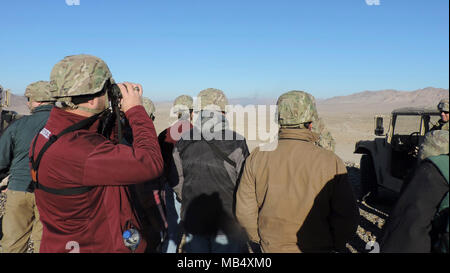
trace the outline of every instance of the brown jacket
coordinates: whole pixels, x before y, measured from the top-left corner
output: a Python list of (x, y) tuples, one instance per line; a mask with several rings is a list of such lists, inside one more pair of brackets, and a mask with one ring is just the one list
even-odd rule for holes
[(281, 129), (279, 136), (278, 146), (272, 151), (263, 151), (259, 148), (255, 149), (247, 159), (242, 177), (239, 184), (236, 199), (236, 215), (238, 220), (247, 232), (250, 240), (260, 244), (263, 252), (320, 252), (345, 251), (345, 245), (355, 233), (358, 223), (359, 214), (350, 184), (348, 183), (346, 168), (341, 159), (332, 152), (328, 151), (313, 144), (317, 139), (317, 135), (306, 129)]

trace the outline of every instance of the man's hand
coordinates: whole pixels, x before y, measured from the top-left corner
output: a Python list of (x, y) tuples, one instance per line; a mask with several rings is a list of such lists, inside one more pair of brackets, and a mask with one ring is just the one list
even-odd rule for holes
[[(9, 182), (9, 176), (5, 177), (0, 183), (0, 189), (6, 187), (7, 187), (7, 186)], [(7, 190), (7, 188), (5, 188), (5, 189), (1, 191), (1, 193), (5, 193)]]
[(121, 91), (122, 95), (121, 105), (121, 109), (124, 113), (126, 112), (133, 107), (137, 105), (142, 105), (142, 98), (143, 90), (141, 85), (139, 84), (135, 84), (127, 82), (121, 84), (117, 84), (119, 87)]

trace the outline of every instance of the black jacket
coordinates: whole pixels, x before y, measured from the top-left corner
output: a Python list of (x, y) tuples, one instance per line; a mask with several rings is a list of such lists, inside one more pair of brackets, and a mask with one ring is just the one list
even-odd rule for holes
[[(186, 223), (186, 214), (190, 214), (191, 223), (197, 222), (206, 223), (207, 221), (216, 222), (219, 214), (229, 218), (234, 218), (233, 210), (235, 199), (236, 184), (239, 179), (245, 160), (249, 154), (245, 138), (230, 130), (226, 130), (216, 131), (217, 134), (223, 136), (222, 140), (218, 139), (209, 140), (229, 158), (236, 164), (233, 166), (220, 157), (214, 152), (209, 144), (203, 139), (199, 139), (200, 133), (197, 127), (195, 127), (184, 134), (176, 144), (173, 153), (173, 162), (169, 178), (169, 185), (175, 185), (174, 190), (181, 201), (182, 205), (181, 210), (181, 219)], [(201, 233), (207, 232), (208, 227), (203, 226), (197, 228), (202, 229)], [(226, 140), (231, 137), (234, 140)]]
[(431, 252), (432, 244), (432, 239), (430, 234), (432, 231), (432, 221), (442, 200), (449, 189), (448, 183), (434, 164), (428, 161), (423, 161), (419, 166), (415, 173), (397, 202), (386, 224), (383, 238), (381, 242), (381, 252), (394, 253), (426, 253)]

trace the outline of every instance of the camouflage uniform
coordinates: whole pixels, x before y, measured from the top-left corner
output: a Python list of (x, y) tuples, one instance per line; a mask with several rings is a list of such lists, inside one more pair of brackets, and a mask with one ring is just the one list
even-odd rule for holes
[(236, 216), (240, 224), (246, 231), (250, 240), (255, 243), (260, 245), (263, 252), (274, 252), (278, 253), (293, 252), (317, 252), (346, 251), (345, 244), (353, 235), (357, 227), (359, 215), (352, 189), (348, 182), (346, 168), (341, 159), (332, 152), (318, 147), (315, 143), (318, 139), (317, 134), (308, 129), (308, 123), (313, 122), (317, 119), (317, 112), (313, 97), (309, 94), (302, 91), (291, 91), (280, 96), (277, 102), (278, 110), (278, 120), (280, 127), (278, 143), (276, 149), (269, 151), (263, 151), (259, 147), (255, 148), (247, 159), (236, 195)]
[(319, 135), (319, 140), (315, 143), (319, 146), (326, 149), (334, 152), (335, 150), (335, 141), (331, 134), (331, 132), (326, 128), (322, 119), (320, 118), (319, 118), (313, 122), (312, 125), (312, 132), (314, 132)]
[(154, 114), (155, 112), (155, 108), (154, 103), (148, 98), (144, 97), (142, 98), (143, 102), (143, 105), (146, 111), (149, 116), (153, 121), (155, 118)]
[(209, 89), (202, 90), (198, 95), (198, 99), (196, 107), (194, 110), (199, 111), (203, 110), (214, 111), (220, 111), (225, 112), (226, 110), (226, 105), (228, 105), (228, 101), (225, 95), (222, 90), (211, 88), (207, 88)]
[(54, 102), (56, 99), (51, 96), (50, 89), (50, 83), (47, 81), (39, 81), (31, 84), (27, 86), (24, 96), (27, 97), (30, 102), (32, 101), (39, 102)]
[[(441, 117), (441, 119), (430, 129), (433, 130), (449, 130), (449, 121), (444, 122)], [(448, 113), (449, 111), (449, 99), (442, 99), (439, 103), (437, 107), (438, 111)]]
[(420, 147), (418, 156), (419, 160), (423, 160), (429, 157), (444, 154), (449, 154), (449, 131), (445, 130), (435, 130), (428, 132), (425, 136), (424, 140)]
[(28, 158), (29, 149), (33, 138), (46, 123), (53, 105), (51, 104), (44, 104), (31, 109), (31, 102), (50, 102), (54, 101), (50, 94), (48, 82), (40, 81), (31, 84), (27, 86), (25, 94), (30, 103), (29, 106), (32, 114), (24, 117), (10, 125), (0, 139), (0, 172), (10, 171), (10, 173), (3, 226), (4, 237), (2, 240), (3, 252), (25, 252), (27, 249), (27, 242), (31, 235), (34, 245), (34, 251), (39, 252), (40, 243), (42, 234), (42, 224), (39, 219), (39, 213), (36, 206), (34, 191), (34, 186), (31, 182), (30, 170)]
[[(316, 142), (317, 145), (326, 149), (334, 152), (335, 148), (335, 141), (331, 134), (325, 127), (323, 120), (319, 117), (317, 112), (315, 99), (312, 95), (305, 93), (306, 98), (304, 103), (308, 105), (307, 110), (303, 115), (308, 116), (308, 122), (312, 122), (312, 131), (318, 135), (318, 139)], [(280, 115), (285, 116), (286, 109), (293, 109), (292, 105), (289, 104), (290, 98), (294, 98), (300, 91), (290, 91), (282, 96), (279, 100), (282, 109), (278, 109)], [(284, 120), (280, 121), (280, 125), (287, 128), (292, 127), (296, 127), (300, 126), (300, 129), (303, 125), (303, 122), (299, 124), (287, 124), (290, 122), (296, 122), (298, 121), (296, 117), (300, 113), (294, 112), (289, 115), (293, 115), (294, 119), (292, 120)]]
[(185, 95), (180, 95), (182, 96), (178, 96), (174, 101), (173, 106), (173, 113), (177, 114), (181, 112), (189, 112), (189, 110), (193, 110), (193, 100), (191, 96)]
[[(104, 61), (96, 57), (88, 55), (81, 54), (79, 55), (67, 56), (53, 67), (50, 77), (50, 90), (57, 101), (62, 102), (63, 106), (75, 109), (79, 108), (88, 112), (99, 113), (97, 111), (77, 105), (72, 102), (72, 98), (75, 97), (85, 95), (93, 95), (102, 91), (103, 91), (106, 83), (114, 84), (115, 82), (108, 67)], [(77, 73), (72, 72), (75, 68), (80, 69)]]

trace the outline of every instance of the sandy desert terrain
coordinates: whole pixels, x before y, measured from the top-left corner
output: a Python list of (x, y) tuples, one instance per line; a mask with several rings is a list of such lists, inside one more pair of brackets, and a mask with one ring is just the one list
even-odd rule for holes
[[(345, 161), (358, 164), (361, 156), (353, 153), (355, 144), (358, 140), (369, 139), (374, 139), (374, 115), (382, 115), (386, 118), (384, 124), (386, 131), (388, 125), (390, 112), (394, 109), (402, 107), (414, 107), (414, 106), (435, 108), (440, 99), (449, 97), (449, 90), (438, 88), (429, 87), (412, 91), (383, 90), (377, 91), (365, 91), (346, 96), (333, 97), (326, 99), (317, 99), (317, 108), (320, 116), (336, 141), (335, 153)], [(257, 126), (254, 122), (249, 122), (249, 118), (243, 119), (239, 119), (235, 116), (236, 121), (232, 128), (242, 135), (246, 137), (249, 149), (252, 150), (260, 144), (266, 142), (258, 139)], [(169, 126), (175, 120), (169, 115), (172, 102), (155, 102), (156, 112), (155, 126), (158, 134)], [(229, 103), (233, 105), (240, 105), (244, 106), (253, 105), (270, 105), (276, 104), (276, 98), (230, 98)], [(26, 105), (26, 99), (22, 96), (12, 95), (12, 105), (7, 109), (15, 110), (20, 114), (29, 114)], [(269, 118), (269, 112), (265, 115)], [(254, 132), (253, 135), (248, 132)]]

